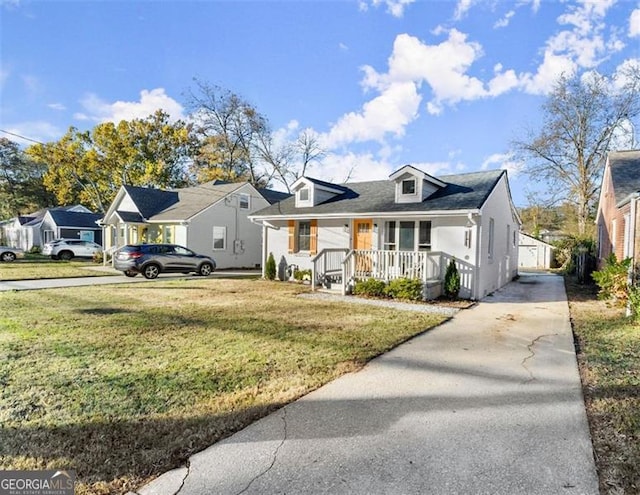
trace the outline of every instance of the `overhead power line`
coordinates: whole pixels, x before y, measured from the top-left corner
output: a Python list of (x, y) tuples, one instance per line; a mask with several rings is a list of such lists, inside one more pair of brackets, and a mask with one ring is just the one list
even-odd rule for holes
[(43, 145), (46, 144), (40, 141), (12, 132), (1, 129), (0, 128), (0, 132), (28, 141)]

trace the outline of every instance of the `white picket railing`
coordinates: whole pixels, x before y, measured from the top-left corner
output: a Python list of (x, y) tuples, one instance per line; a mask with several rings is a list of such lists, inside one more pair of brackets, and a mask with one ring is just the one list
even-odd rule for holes
[(442, 279), (442, 253), (438, 252), (414, 251), (357, 250), (351, 250), (343, 262), (343, 274), (342, 278), (343, 294), (347, 292), (347, 288), (354, 280), (363, 280), (371, 278), (387, 281), (399, 278), (415, 278), (425, 281)]
[(324, 249), (313, 258), (312, 259), (312, 289), (315, 289), (316, 285), (323, 285), (325, 282), (327, 277), (337, 277), (342, 276), (343, 270), (343, 261), (350, 250), (339, 248), (331, 248), (327, 249)]

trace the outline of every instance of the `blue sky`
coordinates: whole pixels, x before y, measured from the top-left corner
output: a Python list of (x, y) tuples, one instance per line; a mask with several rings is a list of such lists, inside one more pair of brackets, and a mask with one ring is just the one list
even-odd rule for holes
[(0, 129), (40, 141), (58, 140), (70, 126), (88, 130), (100, 122), (145, 117), (160, 107), (176, 118), (186, 118), (185, 93), (197, 78), (241, 94), (264, 114), (281, 140), (292, 139), (303, 129), (313, 129), (327, 151), (323, 163), (313, 166), (308, 175), (340, 182), (351, 172), (351, 180), (381, 179), (408, 162), (434, 175), (500, 168), (508, 168), (516, 205), (526, 205), (526, 192), (533, 187), (521, 172), (522, 166), (509, 153), (511, 141), (540, 124), (540, 106), (558, 74), (571, 72), (613, 74), (625, 64), (640, 64), (640, 3), (626, 0), (568, 1), (520, 0), (512, 1), (482, 0), (432, 1), (397, 0), (183, 1), (58, 1), (0, 0)]

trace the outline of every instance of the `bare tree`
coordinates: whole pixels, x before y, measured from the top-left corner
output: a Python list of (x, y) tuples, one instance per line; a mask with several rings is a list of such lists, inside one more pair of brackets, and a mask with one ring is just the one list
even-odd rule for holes
[(195, 122), (195, 130), (201, 142), (200, 151), (194, 161), (192, 173), (201, 181), (218, 178), (225, 180), (246, 180), (257, 186), (264, 186), (269, 182), (269, 178), (261, 167), (255, 150), (256, 142), (269, 133), (267, 119), (258, 112), (256, 108), (240, 96), (220, 87), (196, 80), (196, 88), (189, 91), (187, 98), (187, 105)]
[(640, 114), (640, 71), (629, 64), (624, 71), (609, 79), (593, 72), (583, 76), (561, 76), (542, 108), (544, 116), (542, 127), (538, 131), (530, 132), (525, 140), (514, 143), (519, 154), (526, 162), (527, 172), (532, 179), (546, 183), (551, 199), (570, 202), (575, 206), (578, 223), (578, 231), (580, 235), (586, 234), (588, 221), (598, 196), (600, 181), (607, 153), (611, 150), (616, 134), (628, 127), (628, 123)]

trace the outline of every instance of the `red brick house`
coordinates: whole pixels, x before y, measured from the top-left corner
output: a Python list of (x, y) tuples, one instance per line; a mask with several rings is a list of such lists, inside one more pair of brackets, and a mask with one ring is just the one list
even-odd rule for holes
[(635, 267), (640, 261), (640, 206), (637, 202), (640, 198), (640, 150), (623, 151), (611, 152), (608, 156), (604, 171), (599, 200), (596, 221), (598, 236), (598, 265), (602, 266), (603, 261), (613, 252), (619, 261), (626, 258), (633, 258)]

